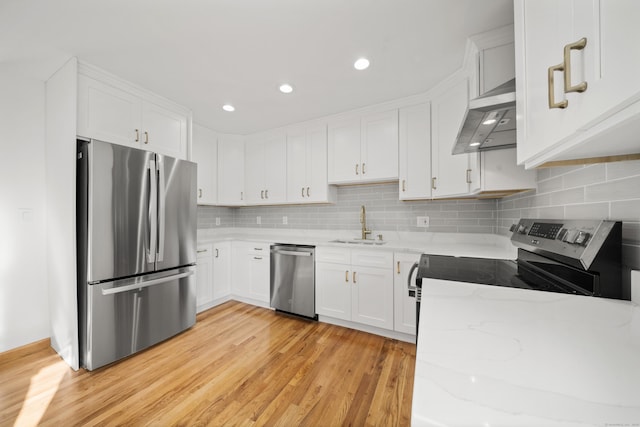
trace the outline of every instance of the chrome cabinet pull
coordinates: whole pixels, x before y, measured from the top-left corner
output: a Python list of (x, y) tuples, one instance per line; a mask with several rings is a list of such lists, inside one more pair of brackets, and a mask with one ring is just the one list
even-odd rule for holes
[(352, 280), (355, 285), (356, 283), (356, 274), (355, 270), (352, 274)]
[(139, 142), (139, 129), (135, 129), (136, 136), (135, 138), (135, 142)]
[(149, 134), (146, 130), (144, 133), (145, 135), (145, 139), (144, 143), (147, 144), (149, 143)]
[(310, 187), (307, 187), (306, 189), (307, 197), (310, 197)]
[(359, 170), (358, 172), (359, 164), (356, 164), (355, 167), (355, 174), (358, 175), (359, 175)]
[(565, 71), (564, 63), (562, 63), (557, 65), (549, 67), (548, 70), (548, 101), (550, 109), (557, 108), (563, 109), (567, 107), (569, 101), (565, 100), (559, 102), (555, 102), (554, 85), (554, 74), (556, 71), (563, 72)]
[(345, 282), (347, 282), (348, 284), (349, 280), (349, 272), (347, 269), (345, 272)]
[(431, 185), (433, 190), (436, 190), (437, 189), (436, 185), (436, 181), (437, 177), (432, 177), (432, 181)]
[(584, 92), (587, 88), (587, 82), (585, 81), (579, 83), (572, 87), (571, 80), (571, 50), (580, 50), (584, 49), (587, 43), (587, 39), (583, 37), (575, 43), (571, 43), (564, 46), (564, 93), (577, 92)]
[(397, 274), (400, 274), (401, 273), (400, 268), (400, 261), (397, 261)]

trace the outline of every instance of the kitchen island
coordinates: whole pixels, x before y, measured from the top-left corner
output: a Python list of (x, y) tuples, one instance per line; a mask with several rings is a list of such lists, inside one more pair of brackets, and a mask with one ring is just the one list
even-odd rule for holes
[(640, 307), (633, 302), (430, 279), (424, 282), (420, 315), (412, 412), (412, 426), (640, 426)]

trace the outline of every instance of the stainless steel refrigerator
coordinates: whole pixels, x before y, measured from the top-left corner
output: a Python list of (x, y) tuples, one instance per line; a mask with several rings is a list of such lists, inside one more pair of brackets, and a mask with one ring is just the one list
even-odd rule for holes
[(93, 370), (160, 342), (190, 327), (195, 323), (196, 305), (195, 267), (196, 257), (196, 167), (194, 163), (147, 151), (94, 140), (88, 141), (77, 140), (77, 225), (80, 366)]

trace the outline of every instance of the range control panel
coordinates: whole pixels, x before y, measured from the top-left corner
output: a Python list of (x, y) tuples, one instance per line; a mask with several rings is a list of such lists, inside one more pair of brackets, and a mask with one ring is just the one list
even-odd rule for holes
[[(593, 234), (593, 227), (586, 227), (586, 229), (581, 229), (574, 225), (566, 225), (563, 223), (534, 222), (529, 225), (522, 221), (516, 226), (514, 225), (513, 230), (516, 234), (551, 240), (556, 240), (573, 245), (586, 246)], [(536, 245), (540, 245), (540, 240), (535, 239), (531, 239), (529, 243)]]

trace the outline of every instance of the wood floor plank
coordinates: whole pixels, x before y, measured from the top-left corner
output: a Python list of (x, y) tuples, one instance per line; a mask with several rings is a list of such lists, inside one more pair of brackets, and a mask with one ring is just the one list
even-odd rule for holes
[(41, 342), (0, 355), (0, 426), (27, 425), (63, 426), (131, 425), (158, 425), (317, 426), (350, 425), (409, 426), (415, 359), (415, 345), (328, 324), (303, 320), (232, 300), (198, 315), (196, 326), (183, 333), (134, 356), (92, 372), (70, 370), (46, 343)]

